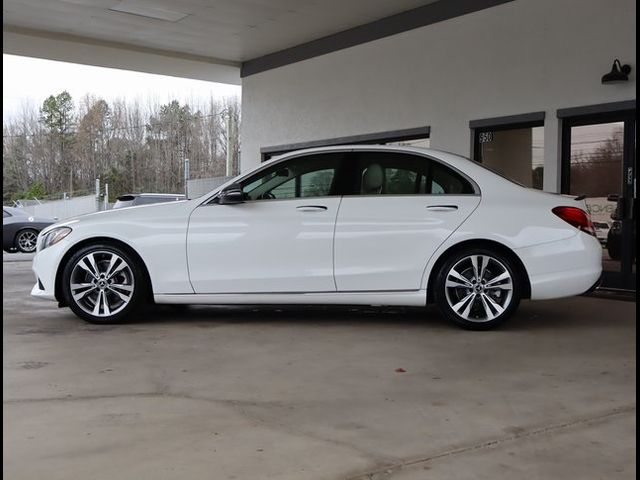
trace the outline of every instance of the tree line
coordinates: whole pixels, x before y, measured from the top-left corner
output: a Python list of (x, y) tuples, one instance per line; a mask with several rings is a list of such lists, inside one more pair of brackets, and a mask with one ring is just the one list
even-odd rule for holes
[(174, 100), (165, 104), (155, 101), (129, 100), (115, 100), (110, 102), (95, 96), (86, 96), (76, 104), (69, 93), (65, 91), (48, 97), (39, 108), (25, 108), (17, 115), (3, 122), (3, 202), (7, 203), (20, 198), (61, 198), (63, 194), (76, 195), (94, 192), (96, 178), (109, 185), (110, 200), (124, 193), (147, 192), (163, 192), (178, 193), (184, 191), (184, 160), (189, 159), (190, 178), (203, 178), (225, 175), (229, 124), (233, 174), (238, 171), (239, 144), (237, 137), (240, 116), (239, 99), (235, 97), (220, 99), (211, 98), (197, 102), (184, 103)]

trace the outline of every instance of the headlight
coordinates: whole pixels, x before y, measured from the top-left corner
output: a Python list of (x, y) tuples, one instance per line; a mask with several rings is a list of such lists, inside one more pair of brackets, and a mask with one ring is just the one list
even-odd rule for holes
[(39, 250), (45, 249), (57, 243), (63, 239), (71, 233), (72, 229), (66, 226), (62, 227), (55, 228), (51, 230), (42, 236), (40, 243)]

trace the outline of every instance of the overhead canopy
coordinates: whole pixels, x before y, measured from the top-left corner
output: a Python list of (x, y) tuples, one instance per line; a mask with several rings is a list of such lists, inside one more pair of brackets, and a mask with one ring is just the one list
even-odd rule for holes
[(34, 57), (232, 83), (240, 83), (240, 66), (245, 62), (434, 2), (426, 0), (206, 0), (4, 0), (3, 52)]

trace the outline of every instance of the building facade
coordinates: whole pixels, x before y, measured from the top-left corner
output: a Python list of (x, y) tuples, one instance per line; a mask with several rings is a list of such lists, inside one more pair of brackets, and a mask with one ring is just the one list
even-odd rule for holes
[[(636, 3), (632, 0), (518, 0), (509, 2), (486, 2), (496, 4), (470, 13), (451, 14), (422, 26), (377, 39), (376, 24), (371, 24), (371, 40), (352, 45), (348, 35), (342, 49), (339, 36), (332, 39), (331, 51), (315, 56), (307, 53), (309, 44), (289, 50), (290, 63), (279, 58), (269, 66), (268, 58), (257, 68), (245, 64), (242, 83), (241, 169), (247, 170), (274, 154), (306, 146), (346, 143), (410, 142), (452, 152), (483, 162), (525, 185), (553, 192), (585, 195), (605, 247), (604, 268), (612, 274), (607, 282), (611, 288), (635, 288), (635, 144), (636, 50), (635, 27)], [(603, 83), (602, 76), (610, 72), (615, 59), (632, 67), (627, 82)], [(612, 252), (607, 253), (607, 236)]]

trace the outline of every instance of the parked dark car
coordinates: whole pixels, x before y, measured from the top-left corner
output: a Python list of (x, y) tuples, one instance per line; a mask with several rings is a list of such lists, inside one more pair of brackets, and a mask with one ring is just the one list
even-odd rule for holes
[[(622, 227), (621, 214), (619, 210), (619, 205), (610, 216), (613, 221), (607, 235), (606, 247), (610, 258), (613, 260), (621, 260), (622, 252)], [(635, 262), (636, 256), (636, 225), (634, 220), (633, 225), (633, 233), (632, 258)], [(617, 196), (613, 195), (609, 196), (609, 201), (618, 201)], [(635, 199), (634, 204), (630, 206), (635, 212)], [(633, 213), (631, 218), (634, 218)]]
[(36, 243), (39, 232), (48, 226), (58, 221), (52, 218), (34, 217), (20, 208), (7, 207), (3, 207), (3, 250), (7, 252), (17, 252), (30, 253), (36, 251)]
[(174, 201), (185, 200), (186, 196), (182, 194), (145, 193), (140, 193), (138, 194), (127, 194), (118, 197), (113, 207), (115, 209), (127, 207), (151, 204), (171, 202)]

